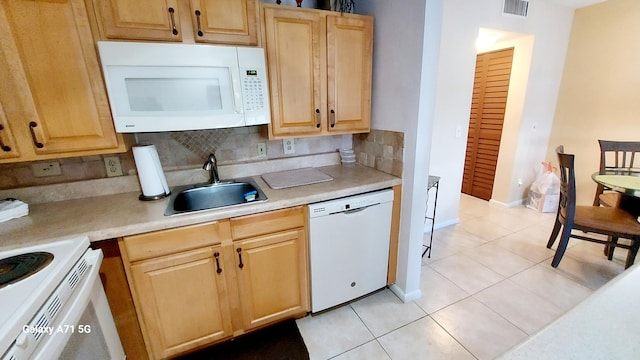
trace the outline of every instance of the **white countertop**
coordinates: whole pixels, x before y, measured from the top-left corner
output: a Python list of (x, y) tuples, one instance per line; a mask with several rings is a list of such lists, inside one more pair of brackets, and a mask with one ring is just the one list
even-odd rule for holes
[(610, 281), (572, 309), (552, 323), (522, 343), (513, 348), (500, 358), (504, 360), (511, 359), (533, 360), (546, 359), (574, 359), (578, 360), (591, 359), (638, 359), (640, 355), (640, 312), (637, 307), (640, 302), (640, 265), (634, 265)]
[(169, 200), (168, 198), (152, 201), (138, 201), (139, 192), (129, 192), (59, 201), (29, 204), (29, 215), (0, 223), (0, 250), (7, 250), (27, 245), (85, 235), (92, 241), (97, 241), (135, 234), (211, 221), (312, 203), (390, 187), (401, 184), (401, 179), (373, 169), (359, 165), (347, 167), (332, 165), (317, 168), (335, 179), (331, 181), (279, 190), (271, 189), (258, 175), (253, 178), (268, 197), (268, 201), (170, 216), (163, 216)]

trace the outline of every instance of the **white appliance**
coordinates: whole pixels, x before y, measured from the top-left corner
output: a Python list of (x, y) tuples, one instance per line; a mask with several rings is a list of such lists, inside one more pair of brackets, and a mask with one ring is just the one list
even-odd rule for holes
[(270, 123), (270, 110), (264, 49), (260, 48), (207, 45), (98, 41), (98, 47), (116, 132), (136, 132), (175, 131), (236, 127)]
[(41, 244), (0, 252), (0, 266), (5, 274), (25, 263), (36, 254), (48, 254), (49, 258), (41, 269), (24, 278), (0, 286), (0, 354), (3, 360), (42, 359), (124, 359), (125, 356), (99, 276), (99, 270), (103, 257), (102, 251), (89, 249), (89, 239), (82, 237)]
[(393, 197), (392, 189), (373, 192), (309, 205), (310, 254), (311, 272), (311, 304), (312, 312), (318, 312), (365, 295), (386, 286)]

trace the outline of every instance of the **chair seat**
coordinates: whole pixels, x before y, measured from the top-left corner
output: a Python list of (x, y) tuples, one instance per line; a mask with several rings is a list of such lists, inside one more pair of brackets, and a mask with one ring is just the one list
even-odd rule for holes
[(627, 212), (618, 208), (610, 207), (584, 206), (576, 206), (574, 221), (575, 227), (583, 227), (602, 230), (614, 233), (640, 236), (640, 225), (634, 216)]
[(606, 192), (599, 195), (599, 201), (601, 205), (609, 207), (617, 207), (620, 201), (621, 197), (620, 193), (614, 192)]

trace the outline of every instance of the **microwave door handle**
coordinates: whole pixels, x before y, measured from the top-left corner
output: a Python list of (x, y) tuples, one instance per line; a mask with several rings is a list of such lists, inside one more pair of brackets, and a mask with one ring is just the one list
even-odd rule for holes
[(234, 102), (234, 112), (237, 114), (241, 114), (242, 112), (241, 104), (243, 103), (242, 88), (241, 79), (238, 79), (240, 72), (237, 68), (230, 67), (229, 69), (231, 74), (231, 84), (233, 92)]
[(238, 96), (236, 96), (236, 100), (234, 105), (235, 107), (235, 113), (237, 114), (241, 114), (242, 112), (241, 103), (242, 105), (242, 96), (240, 95)]
[(237, 114), (241, 114), (242, 112), (240, 105), (242, 102), (242, 97), (240, 96), (236, 96), (238, 95), (234, 93), (234, 98), (235, 96), (234, 103), (234, 112)]

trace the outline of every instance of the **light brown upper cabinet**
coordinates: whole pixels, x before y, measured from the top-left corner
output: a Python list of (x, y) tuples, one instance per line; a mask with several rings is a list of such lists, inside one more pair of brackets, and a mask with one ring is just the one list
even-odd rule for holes
[(83, 0), (65, 0), (51, 1), (1, 1), (0, 6), (0, 97), (0, 139), (2, 143), (0, 162), (14, 162), (118, 152), (126, 151), (122, 138), (115, 132), (101, 75), (86, 8)]
[[(5, 113), (0, 98), (0, 160), (4, 159), (8, 159), (15, 158), (19, 157), (19, 153), (17, 148), (17, 144), (10, 127)], [(4, 65), (0, 61), (0, 68)]]
[(272, 122), (269, 131), (270, 138), (282, 138), (368, 132), (370, 127), (373, 23), (373, 17), (309, 9), (269, 5), (263, 5), (264, 44), (266, 49), (271, 92)]
[(102, 39), (145, 40), (199, 42), (245, 45), (258, 45), (258, 24), (257, 0), (140, 0), (136, 1), (126, 0), (93, 0)]
[(182, 41), (182, 33), (180, 25), (180, 15), (177, 0), (139, 0), (135, 1), (125, 0), (94, 0), (94, 5), (98, 20), (98, 24), (102, 36), (107, 39), (130, 39), (176, 41)]

